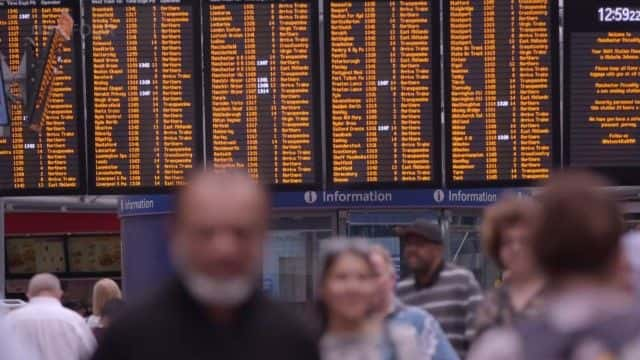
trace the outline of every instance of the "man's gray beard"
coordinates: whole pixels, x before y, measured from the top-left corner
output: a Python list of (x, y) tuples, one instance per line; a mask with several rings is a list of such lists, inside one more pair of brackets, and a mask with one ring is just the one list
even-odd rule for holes
[(218, 279), (189, 269), (184, 262), (174, 256), (174, 264), (184, 285), (191, 296), (204, 305), (226, 307), (234, 307), (242, 304), (247, 301), (252, 294), (255, 288), (255, 281), (253, 276), (239, 276), (222, 279)]
[(248, 300), (254, 290), (253, 281), (245, 277), (238, 277), (226, 279), (215, 279), (203, 274), (187, 271), (181, 273), (184, 284), (191, 295), (198, 301), (206, 305), (228, 307), (238, 306)]

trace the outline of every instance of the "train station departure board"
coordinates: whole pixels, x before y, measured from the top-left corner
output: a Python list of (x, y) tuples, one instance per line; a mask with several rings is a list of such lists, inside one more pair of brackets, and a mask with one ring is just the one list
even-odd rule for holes
[(29, 39), (33, 41), (36, 57), (46, 47), (47, 41), (62, 12), (68, 12), (77, 24), (79, 20), (77, 1), (57, 0), (32, 0), (28, 1), (0, 1), (0, 60), (5, 71), (3, 78), (13, 99), (8, 105), (10, 123), (0, 133), (0, 194), (9, 195), (80, 193), (84, 188), (83, 111), (81, 86), (80, 35), (75, 31), (71, 39), (61, 43), (57, 53), (60, 57), (56, 75), (52, 80), (49, 95), (43, 108), (39, 131), (31, 130), (24, 120), (25, 115), (22, 103), (26, 101), (22, 88), (13, 80), (25, 75), (19, 71), (27, 68), (25, 56)]
[(327, 54), (328, 120), (331, 140), (328, 145), (329, 159), (328, 170), (330, 182), (336, 186), (367, 186), (375, 184), (411, 184), (434, 185), (440, 182), (440, 153), (439, 149), (440, 109), (439, 66), (438, 1), (424, 0), (327, 0), (325, 13), (327, 25)]
[(87, 0), (85, 11), (91, 31), (87, 41), (87, 82), (89, 125), (89, 173), (91, 190), (95, 192), (121, 192), (158, 191), (184, 184), (186, 174), (200, 162), (201, 87), (200, 64), (199, 6), (197, 0)]
[(454, 186), (501, 185), (525, 184), (548, 178), (553, 166), (559, 162), (559, 118), (558, 5), (557, 0), (446, 0), (444, 4), (446, 131), (448, 181)]
[(565, 163), (568, 167), (597, 169), (623, 185), (640, 185), (640, 3), (636, 1), (608, 1), (582, 0), (578, 1), (565, 1), (565, 94), (564, 98), (565, 138)]
[(266, 184), (284, 188), (318, 185), (321, 172), (318, 144), (320, 99), (317, 79), (319, 72), (316, 47), (317, 2), (311, 1), (232, 1), (203, 0), (204, 61), (206, 130), (208, 160), (215, 169), (234, 168), (245, 169), (255, 178)]

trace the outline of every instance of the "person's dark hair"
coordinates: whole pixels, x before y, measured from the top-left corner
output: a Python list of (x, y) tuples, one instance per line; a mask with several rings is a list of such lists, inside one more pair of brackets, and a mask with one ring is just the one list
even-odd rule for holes
[(572, 275), (602, 276), (609, 272), (617, 259), (620, 247), (620, 238), (623, 232), (623, 220), (616, 203), (604, 189), (610, 185), (605, 179), (592, 174), (581, 172), (565, 172), (553, 177), (545, 187), (539, 197), (542, 207), (541, 220), (534, 236), (533, 249), (534, 254), (543, 271), (549, 276), (551, 282)]
[(514, 195), (508, 195), (486, 209), (484, 212), (482, 224), (480, 229), (481, 237), (481, 241), (485, 252), (500, 268), (504, 269), (504, 265), (500, 257), (500, 249), (502, 245), (502, 234), (504, 230), (521, 225), (525, 225), (533, 229), (539, 218), (539, 205), (533, 198), (527, 197), (518, 197)]
[[(375, 270), (370, 258), (370, 248), (368, 242), (364, 239), (333, 238), (323, 242), (321, 252), (321, 264), (320, 275), (318, 284), (321, 289), (325, 284), (329, 273), (338, 260), (344, 255), (348, 254), (353, 255), (363, 260), (368, 266), (373, 274)], [(327, 330), (329, 318), (329, 311), (327, 305), (319, 295), (316, 302), (316, 306), (319, 318), (320, 332), (323, 333)]]

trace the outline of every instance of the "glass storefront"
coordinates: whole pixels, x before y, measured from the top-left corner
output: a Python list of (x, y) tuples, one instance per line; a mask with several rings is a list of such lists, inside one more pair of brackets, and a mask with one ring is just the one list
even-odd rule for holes
[(470, 269), (484, 288), (491, 288), (499, 277), (499, 273), (493, 264), (483, 256), (478, 232), (481, 210), (464, 210), (446, 211), (425, 209), (419, 210), (385, 211), (332, 211), (317, 213), (282, 213), (274, 217), (269, 242), (266, 249), (262, 270), (263, 292), (283, 302), (294, 311), (305, 312), (310, 309), (316, 296), (319, 267), (321, 242), (334, 235), (345, 235), (351, 237), (367, 237), (371, 242), (381, 244), (390, 251), (397, 270), (401, 277), (411, 276), (402, 261), (402, 246), (393, 229), (399, 225), (409, 224), (419, 218), (426, 219), (440, 226), (445, 235), (447, 260)]
[(286, 304), (287, 308), (293, 311), (305, 312), (312, 303), (316, 293), (316, 287), (319, 265), (320, 242), (334, 235), (337, 227), (334, 214), (330, 214), (280, 215), (274, 218), (270, 235), (270, 240), (265, 251), (265, 256), (262, 269), (263, 292)]

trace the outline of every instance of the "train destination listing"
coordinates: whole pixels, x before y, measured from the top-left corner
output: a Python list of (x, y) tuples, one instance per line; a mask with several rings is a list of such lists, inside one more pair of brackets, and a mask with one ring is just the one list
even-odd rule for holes
[(184, 183), (187, 172), (197, 165), (200, 138), (197, 134), (200, 122), (199, 99), (200, 87), (197, 69), (199, 65), (199, 36), (194, 31), (196, 22), (195, 1), (127, 1), (120, 1), (121, 5), (103, 5), (112, 1), (92, 0), (88, 12), (92, 31), (88, 48), (88, 101), (89, 117), (92, 121), (89, 144), (91, 157), (90, 166), (94, 189), (106, 191), (112, 188), (137, 189), (159, 189), (177, 186)]
[(484, 0), (480, 1), (462, 0), (450, 0), (445, 2), (448, 35), (445, 39), (448, 64), (445, 68), (447, 109), (446, 114), (448, 149), (448, 178), (455, 184), (479, 182), (510, 183), (542, 180), (548, 177), (554, 163), (554, 121), (558, 123), (557, 110), (559, 105), (554, 83), (558, 76), (555, 58), (557, 43), (557, 2), (553, 0)]
[(331, 0), (328, 9), (329, 24), (328, 33), (328, 81), (330, 92), (329, 107), (331, 136), (329, 174), (331, 183), (338, 185), (389, 183), (432, 183), (437, 180), (436, 171), (440, 153), (434, 143), (435, 130), (439, 128), (439, 86), (436, 80), (439, 73), (438, 52), (433, 51), (440, 39), (432, 32), (439, 27), (433, 21), (438, 19), (437, 4), (429, 0), (408, 1), (400, 0), (383, 1), (363, 0), (348, 1)]
[(20, 79), (36, 77), (35, 71), (27, 64), (35, 64), (47, 47), (52, 48), (49, 41), (62, 14), (66, 12), (75, 23), (79, 21), (77, 5), (74, 1), (57, 0), (43, 1), (29, 1), (28, 6), (21, 6), (22, 2), (0, 2), (0, 60), (5, 71), (3, 79), (8, 91), (3, 101), (3, 111), (9, 111), (0, 137), (0, 194), (41, 193), (78, 193), (84, 187), (83, 158), (82, 151), (83, 137), (81, 133), (83, 119), (81, 81), (81, 65), (74, 55), (80, 50), (79, 33), (71, 34), (57, 42), (50, 53), (55, 58), (54, 68), (45, 75), (47, 93), (39, 92), (38, 113), (39, 123), (34, 127), (27, 122), (29, 97), (36, 92), (27, 92), (28, 86)]
[(241, 168), (263, 183), (279, 186), (299, 186), (316, 184), (321, 171), (317, 163), (319, 155), (315, 145), (319, 127), (318, 106), (320, 101), (316, 86), (315, 78), (319, 72), (314, 47), (315, 28), (314, 1), (209, 1), (204, 11), (205, 57), (205, 99), (207, 146), (207, 153), (211, 165), (216, 168)]

